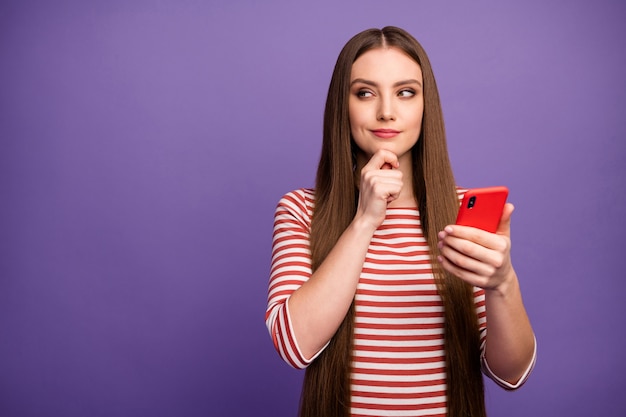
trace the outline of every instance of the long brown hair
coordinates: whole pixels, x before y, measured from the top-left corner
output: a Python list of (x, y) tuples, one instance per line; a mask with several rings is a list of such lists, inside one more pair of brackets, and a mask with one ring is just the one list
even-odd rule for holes
[[(354, 177), (355, 145), (351, 137), (348, 110), (349, 86), (353, 62), (366, 51), (382, 47), (395, 47), (402, 50), (419, 64), (423, 73), (424, 111), (420, 137), (413, 149), (413, 186), (424, 234), (430, 247), (431, 258), (436, 260), (437, 232), (454, 221), (459, 205), (447, 149), (443, 117), (436, 83), (428, 57), (419, 43), (404, 30), (394, 27), (379, 29), (368, 29), (354, 36), (342, 49), (332, 75), (325, 107), (322, 150), (316, 178), (315, 205), (311, 228), (311, 247), (313, 270), (319, 267), (355, 215), (358, 195)], [(472, 287), (446, 272), (434, 260), (433, 271), (444, 306), (448, 415), (453, 417), (462, 416), (485, 416), (484, 392), (479, 360), (479, 334)], [(300, 417), (348, 417), (350, 410), (350, 378), (355, 310), (354, 303), (327, 347), (306, 370), (300, 407)]]

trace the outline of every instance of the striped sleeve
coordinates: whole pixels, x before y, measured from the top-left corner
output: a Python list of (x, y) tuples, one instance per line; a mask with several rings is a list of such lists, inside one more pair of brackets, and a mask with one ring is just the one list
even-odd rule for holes
[(483, 373), (491, 379), (498, 385), (503, 388), (507, 390), (515, 390), (519, 388), (526, 382), (530, 375), (534, 367), (536, 362), (537, 350), (537, 343), (535, 338), (534, 343), (534, 347), (533, 356), (527, 368), (523, 374), (518, 381), (514, 385), (498, 377), (490, 368), (486, 359), (484, 348), (484, 343), (482, 347), (481, 345), (482, 350), (481, 357), (481, 364)]
[(275, 347), (282, 359), (294, 368), (303, 369), (307, 367), (323, 349), (311, 358), (306, 358), (302, 353), (298, 345), (291, 323), (288, 305), (289, 298), (312, 274), (309, 238), (310, 222), (313, 204), (313, 190), (302, 189), (286, 194), (279, 202), (275, 212), (272, 245), (272, 255), (266, 315), (266, 325), (271, 336)]

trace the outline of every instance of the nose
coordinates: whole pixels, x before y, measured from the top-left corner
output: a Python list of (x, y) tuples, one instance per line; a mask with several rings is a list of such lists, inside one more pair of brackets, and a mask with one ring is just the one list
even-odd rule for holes
[(395, 112), (393, 108), (392, 100), (389, 98), (381, 97), (379, 104), (377, 118), (380, 121), (388, 121), (395, 120)]

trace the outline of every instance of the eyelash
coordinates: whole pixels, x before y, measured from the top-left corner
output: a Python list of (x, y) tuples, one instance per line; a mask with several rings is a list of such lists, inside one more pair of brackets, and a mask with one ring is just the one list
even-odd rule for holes
[[(404, 89), (400, 91), (399, 90), (398, 95), (400, 97), (412, 97), (416, 95), (415, 91), (411, 89)], [(359, 90), (356, 92), (356, 96), (360, 98), (368, 98), (372, 96), (374, 94), (370, 91), (366, 90)], [(408, 96), (407, 94), (403, 93), (408, 93)]]

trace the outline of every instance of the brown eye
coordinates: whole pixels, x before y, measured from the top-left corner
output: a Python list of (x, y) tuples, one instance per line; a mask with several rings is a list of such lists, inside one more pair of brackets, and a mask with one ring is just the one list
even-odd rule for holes
[(403, 97), (411, 97), (415, 95), (415, 91), (414, 91), (410, 89), (403, 89), (405, 90), (401, 90), (398, 94), (398, 96)]
[(360, 90), (355, 94), (360, 98), (368, 98), (373, 96), (373, 93), (367, 90)]

